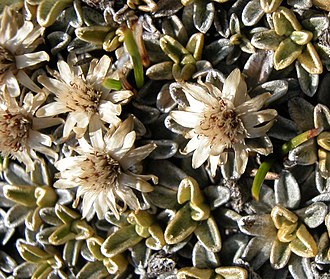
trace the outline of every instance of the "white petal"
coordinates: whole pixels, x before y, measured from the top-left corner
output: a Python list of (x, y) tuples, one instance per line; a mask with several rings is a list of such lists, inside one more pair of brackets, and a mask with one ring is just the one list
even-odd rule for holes
[(237, 114), (241, 114), (249, 112), (254, 112), (260, 110), (268, 99), (270, 98), (271, 94), (269, 93), (264, 93), (262, 94), (257, 96), (243, 103), (236, 108), (235, 107), (235, 111)]
[(39, 52), (23, 54), (24, 55), (15, 56), (16, 64), (17, 69), (21, 69), (35, 65), (45, 61), (49, 61), (49, 57), (47, 53), (44, 51), (39, 51)]
[(88, 143), (86, 139), (82, 137), (83, 138), (79, 138), (78, 140), (79, 144), (80, 149), (81, 148), (84, 153), (93, 153), (94, 150), (92, 146)]
[(84, 159), (83, 157), (77, 156), (75, 157), (70, 157), (64, 158), (58, 161), (54, 164), (57, 169), (62, 172), (63, 171), (67, 169), (70, 169), (79, 166), (80, 164)]
[(30, 129), (29, 132), (29, 143), (35, 143), (40, 145), (41, 144), (46, 146), (50, 146), (52, 145), (52, 141), (51, 137), (34, 130)]
[(56, 116), (62, 113), (69, 111), (66, 106), (61, 103), (54, 101), (56, 102), (50, 103), (44, 106), (37, 110), (36, 115), (38, 117), (43, 117)]
[(170, 117), (172, 117), (174, 121), (175, 121), (179, 124), (184, 127), (190, 128), (194, 128), (200, 125), (200, 123), (203, 118), (203, 117), (201, 114), (192, 112), (182, 111), (173, 111), (171, 112), (170, 113)]
[(18, 80), (22, 85), (26, 87), (30, 90), (34, 92), (38, 92), (41, 91), (41, 88), (34, 83), (31, 79), (24, 71), (25, 70), (19, 70), (16, 76)]
[(105, 146), (102, 133), (102, 124), (100, 119), (98, 115), (96, 114), (95, 114), (91, 117), (89, 127), (89, 134), (91, 143), (93, 147), (99, 150), (103, 150)]
[(94, 69), (93, 74), (92, 76), (88, 76), (89, 80), (86, 80), (90, 83), (92, 83), (92, 84), (97, 82), (100, 83), (102, 82), (109, 69), (111, 63), (111, 59), (106, 55), (103, 55)]
[(29, 21), (24, 21), (24, 22), (21, 28), (18, 29), (16, 34), (12, 38), (5, 42), (4, 46), (12, 53), (14, 53), (17, 47), (21, 45), (24, 40), (33, 29), (33, 23)]
[(213, 106), (217, 106), (218, 102), (217, 99), (210, 95), (206, 89), (201, 86), (188, 83), (183, 83), (185, 84), (181, 84), (182, 88), (186, 95), (190, 95), (198, 101), (206, 104), (212, 107)]
[(57, 66), (62, 79), (66, 82), (66, 84), (70, 85), (71, 81), (72, 81), (73, 77), (71, 70), (69, 66), (65, 61), (61, 60), (57, 63)]
[(47, 76), (42, 75), (38, 77), (38, 82), (39, 82), (58, 97), (65, 92), (69, 91), (70, 90), (69, 86), (62, 82), (52, 78), (47, 77)]
[(64, 123), (63, 119), (59, 118), (37, 118), (33, 117), (32, 120), (32, 126), (34, 130), (39, 130), (62, 124)]
[(3, 78), (3, 82), (6, 84), (6, 88), (8, 92), (11, 97), (15, 97), (19, 96), (21, 92), (20, 89), (18, 82), (15, 76), (10, 71), (6, 73)]
[(198, 135), (195, 135), (187, 144), (182, 152), (182, 154), (186, 154), (185, 155), (195, 150), (199, 146), (200, 138)]
[(239, 177), (245, 172), (246, 167), (248, 160), (248, 153), (244, 145), (242, 144), (234, 144), (233, 147), (235, 154), (235, 168), (236, 176)]
[(64, 179), (60, 179), (54, 182), (56, 183), (53, 184), (55, 188), (64, 189), (70, 188), (74, 188), (78, 186), (75, 182)]
[(220, 155), (216, 156), (210, 156), (209, 159), (210, 166), (211, 176), (214, 177), (215, 177), (219, 161)]
[(107, 135), (106, 143), (109, 150), (115, 150), (120, 149), (123, 145), (126, 135), (133, 130), (133, 126), (134, 124), (133, 119), (132, 117), (128, 117), (124, 122), (120, 123), (120, 124), (117, 129), (116, 129), (112, 135)]
[(82, 207), (82, 218), (86, 218), (87, 214), (88, 216), (90, 212), (92, 210), (94, 210), (93, 204), (96, 198), (96, 194), (94, 193), (86, 193), (83, 198)]
[(248, 113), (240, 116), (241, 120), (242, 119), (244, 126), (247, 130), (252, 127), (258, 126), (273, 119), (277, 116), (277, 114), (276, 110), (272, 109), (268, 109), (266, 110)]
[(195, 169), (200, 167), (208, 158), (210, 154), (210, 146), (209, 142), (207, 138), (204, 137), (200, 139), (199, 145), (195, 151), (194, 151), (192, 159), (192, 167), (195, 168)]
[(230, 101), (236, 106), (237, 106), (246, 101), (247, 95), (247, 87), (245, 82), (242, 77), (241, 73), (239, 69), (234, 69), (225, 80), (222, 92), (222, 97)]
[(134, 94), (132, 91), (128, 90), (122, 90), (118, 91), (113, 91), (108, 94), (107, 99), (114, 103), (120, 103), (124, 101), (126, 101), (131, 98)]
[(70, 134), (73, 129), (73, 128), (77, 123), (77, 122), (74, 116), (74, 113), (69, 113), (65, 122), (63, 129), (63, 137), (64, 139), (68, 138)]

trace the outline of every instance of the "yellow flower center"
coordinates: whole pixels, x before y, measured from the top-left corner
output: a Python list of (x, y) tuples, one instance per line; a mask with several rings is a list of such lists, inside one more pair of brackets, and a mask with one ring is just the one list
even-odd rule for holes
[(7, 111), (2, 111), (0, 114), (0, 146), (1, 152), (3, 156), (8, 156), (18, 151), (22, 151), (26, 146), (29, 135), (29, 131), (32, 125), (32, 123), (30, 119), (20, 113), (10, 113)]
[(0, 44), (0, 74), (4, 73), (5, 72), (11, 67), (13, 67), (15, 59), (15, 57), (8, 51), (2, 46)]
[(246, 133), (243, 124), (241, 120), (232, 109), (229, 108), (223, 100), (219, 100), (219, 106), (210, 110), (204, 111), (204, 119), (200, 121), (200, 125), (197, 129), (197, 133), (205, 136), (210, 139), (212, 144), (224, 144), (228, 147), (231, 147), (232, 144), (240, 141), (244, 138)]
[(70, 84), (70, 88), (67, 92), (63, 92), (64, 97), (60, 96), (58, 101), (64, 101), (66, 106), (72, 111), (80, 111), (87, 112), (92, 114), (97, 112), (99, 105), (102, 93), (94, 89), (94, 87), (83, 80), (79, 78), (75, 78), (75, 80)]
[(81, 168), (83, 172), (79, 177), (81, 181), (81, 186), (83, 186), (86, 190), (96, 192), (101, 192), (112, 187), (116, 186), (118, 182), (117, 179), (121, 172), (121, 168), (119, 162), (115, 160), (108, 154), (103, 153), (99, 152), (95, 152), (95, 153), (87, 155), (86, 160), (82, 163)]

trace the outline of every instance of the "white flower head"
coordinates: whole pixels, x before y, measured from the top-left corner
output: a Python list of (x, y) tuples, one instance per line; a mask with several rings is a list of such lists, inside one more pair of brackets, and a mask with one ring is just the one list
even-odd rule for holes
[[(56, 160), (58, 155), (55, 151), (50, 148), (52, 144), (52, 139), (51, 137), (40, 132), (39, 130), (60, 124), (62, 120), (58, 118), (46, 118), (41, 120), (35, 117), (34, 116), (35, 112), (48, 96), (41, 90), (37, 94), (27, 93), (23, 99), (22, 105), (20, 105), (14, 97), (10, 96), (5, 86), (0, 103), (0, 151), (2, 157), (11, 157), (18, 160), (26, 165), (26, 170), (29, 172), (34, 170), (34, 160), (40, 159), (37, 155), (36, 151), (49, 156)], [(19, 91), (16, 95), (20, 95)], [(33, 84), (31, 80), (27, 80), (29, 81)], [(36, 88), (38, 87), (34, 84)]]
[(44, 51), (33, 52), (42, 41), (41, 35), (43, 34), (44, 28), (35, 25), (30, 21), (23, 19), (20, 13), (6, 6), (3, 11), (0, 24), (0, 84), (7, 84), (7, 89), (10, 95), (14, 97), (13, 93), (11, 81), (6, 79), (10, 79), (12, 74), (16, 72), (20, 69), (24, 69), (38, 64), (45, 61), (49, 61), (49, 55)]
[(74, 150), (79, 154), (76, 156), (68, 157), (60, 160), (55, 163), (56, 168), (60, 171), (58, 180), (53, 185), (58, 188), (72, 188), (78, 186), (76, 202), (73, 206), (77, 206), (80, 197), (83, 197), (82, 206), (83, 218), (91, 219), (96, 212), (99, 219), (103, 219), (106, 212), (110, 209), (119, 219), (119, 213), (124, 211), (127, 206), (134, 210), (142, 209), (146, 209), (146, 204), (142, 204), (140, 200), (144, 193), (152, 191), (153, 187), (145, 180), (152, 179), (154, 183), (157, 183), (157, 177), (150, 175), (141, 175), (134, 172), (138, 165), (156, 148), (155, 144), (148, 144), (134, 149), (134, 144), (136, 135), (133, 130), (133, 119), (130, 117), (119, 124), (117, 128), (112, 128), (103, 138), (101, 130), (96, 131), (91, 139), (91, 146), (84, 137), (78, 140), (79, 146)]
[(73, 66), (76, 58), (74, 55), (69, 55), (68, 63), (62, 60), (57, 63), (59, 72), (53, 72), (55, 78), (51, 78), (46, 76), (39, 76), (38, 80), (46, 89), (55, 94), (55, 100), (39, 109), (37, 112), (37, 117), (45, 117), (58, 115), (64, 113), (68, 113), (63, 130), (63, 139), (67, 138), (73, 130), (76, 134), (76, 138), (80, 138), (84, 135), (88, 127), (90, 133), (103, 128), (105, 123), (115, 125), (120, 122), (121, 104), (128, 100), (133, 94), (131, 91), (125, 90), (111, 92), (102, 85), (104, 79), (108, 73), (111, 63), (110, 57), (104, 55), (100, 60), (93, 59), (89, 67), (88, 73), (85, 77), (80, 66)]
[[(214, 177), (218, 165), (226, 163), (227, 159), (227, 149), (233, 149), (235, 154), (235, 168), (236, 176), (240, 176), (245, 170), (248, 159), (248, 152), (252, 150), (262, 153), (262, 146), (258, 147), (252, 147), (247, 144), (248, 139), (253, 138), (261, 138), (262, 143), (267, 147), (263, 154), (271, 152), (272, 144), (265, 134), (271, 127), (277, 114), (276, 110), (268, 109), (259, 111), (263, 106), (266, 100), (270, 97), (270, 93), (265, 93), (256, 97), (251, 99), (247, 93), (247, 86), (239, 70), (235, 69), (226, 79), (221, 90), (210, 83), (199, 80), (199, 84), (183, 83), (179, 83), (184, 93), (186, 106), (182, 105), (179, 110), (171, 112), (166, 121), (167, 127), (177, 132), (182, 133), (185, 137), (190, 139), (183, 151), (186, 154), (194, 151), (192, 159), (192, 164), (193, 168), (198, 168), (207, 160), (209, 161), (211, 173)], [(179, 124), (179, 128), (175, 126)]]

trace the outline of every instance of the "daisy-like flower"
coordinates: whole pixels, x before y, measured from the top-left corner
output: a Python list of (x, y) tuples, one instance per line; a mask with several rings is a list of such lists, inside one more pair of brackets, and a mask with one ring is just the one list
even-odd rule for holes
[(133, 129), (133, 119), (130, 117), (119, 124), (117, 128), (112, 128), (103, 138), (101, 130), (96, 131), (91, 139), (91, 145), (83, 138), (78, 139), (79, 145), (75, 150), (79, 154), (76, 156), (68, 157), (60, 160), (55, 163), (56, 168), (61, 172), (58, 175), (59, 179), (53, 184), (57, 188), (69, 188), (78, 187), (76, 200), (73, 206), (77, 206), (80, 198), (83, 197), (82, 206), (82, 215), (89, 220), (94, 216), (95, 211), (99, 219), (103, 219), (106, 212), (110, 209), (119, 220), (119, 213), (125, 211), (127, 206), (134, 210), (143, 209), (147, 208), (149, 204), (140, 202), (144, 199), (143, 193), (149, 192), (154, 189), (146, 180), (152, 179), (154, 183), (157, 183), (157, 177), (150, 175), (140, 175), (135, 172), (140, 169), (141, 161), (145, 158), (156, 148), (156, 144), (149, 144), (136, 148), (133, 147), (136, 135)]
[[(58, 155), (55, 151), (50, 148), (52, 141), (51, 137), (40, 132), (39, 130), (60, 124), (63, 120), (56, 118), (51, 118), (39, 119), (34, 116), (35, 112), (48, 96), (39, 88), (39, 93), (35, 94), (35, 95), (30, 92), (25, 95), (21, 106), (14, 97), (10, 96), (5, 86), (0, 102), (0, 152), (2, 157), (11, 157), (18, 160), (26, 165), (26, 171), (29, 172), (34, 170), (34, 160), (38, 159), (36, 151), (49, 156), (56, 160)], [(24, 73), (20, 73), (24, 80), (37, 89), (38, 88)], [(21, 95), (20, 91), (15, 93), (15, 95)]]
[[(226, 163), (227, 159), (227, 149), (233, 149), (235, 156), (235, 176), (240, 176), (245, 170), (248, 159), (248, 151), (255, 151), (265, 155), (272, 152), (272, 145), (269, 139), (265, 134), (271, 127), (277, 114), (276, 110), (272, 109), (260, 110), (270, 96), (268, 92), (251, 99), (247, 93), (247, 86), (239, 70), (235, 69), (226, 79), (221, 90), (210, 83), (203, 83), (200, 79), (198, 84), (184, 83), (180, 83), (186, 99), (181, 102), (187, 102), (186, 106), (182, 105), (179, 110), (171, 112), (166, 121), (167, 127), (177, 132), (181, 133), (190, 140), (182, 152), (186, 154), (194, 151), (192, 159), (192, 164), (193, 168), (198, 168), (207, 160), (209, 160), (211, 173), (214, 177), (218, 165)], [(254, 144), (248, 141), (253, 138)]]
[(12, 73), (16, 73), (18, 69), (24, 69), (38, 64), (45, 61), (49, 61), (49, 55), (44, 51), (33, 52), (42, 41), (41, 35), (43, 34), (44, 28), (35, 25), (30, 21), (24, 20), (19, 12), (6, 6), (3, 11), (0, 24), (0, 84), (7, 84), (7, 89), (10, 95), (14, 97), (14, 92), (17, 92), (17, 87), (13, 89), (12, 80)]
[(134, 93), (128, 90), (112, 91), (103, 87), (102, 83), (108, 73), (111, 63), (110, 58), (105, 55), (99, 60), (93, 59), (89, 67), (88, 73), (85, 77), (80, 66), (74, 66), (76, 57), (69, 54), (68, 63), (62, 60), (57, 63), (59, 72), (53, 71), (54, 79), (46, 76), (39, 76), (38, 80), (42, 85), (56, 96), (54, 101), (40, 108), (37, 112), (37, 117), (46, 117), (58, 115), (64, 113), (68, 113), (63, 130), (63, 139), (67, 138), (73, 130), (76, 134), (76, 138), (80, 138), (84, 135), (88, 127), (90, 133), (102, 128), (105, 123), (116, 125), (121, 121), (118, 117), (121, 112), (121, 104), (127, 102)]

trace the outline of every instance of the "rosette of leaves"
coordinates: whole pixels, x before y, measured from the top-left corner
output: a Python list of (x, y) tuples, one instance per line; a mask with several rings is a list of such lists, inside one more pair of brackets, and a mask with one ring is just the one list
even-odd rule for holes
[(272, 15), (272, 29), (258, 32), (253, 36), (251, 42), (256, 48), (274, 51), (274, 68), (277, 70), (281, 70), (286, 68), (296, 60), (297, 60), (306, 71), (311, 74), (321, 74), (323, 70), (322, 62), (311, 40), (313, 39), (313, 33), (303, 29), (301, 25), (292, 11), (285, 7), (279, 7)]
[(48, 167), (44, 161), (40, 161), (40, 163), (36, 163), (35, 170), (28, 174), (25, 171), (21, 166), (6, 159), (4, 162), (4, 170), (3, 172), (6, 185), (3, 186), (3, 192), (5, 197), (16, 204), (8, 210), (5, 219), (6, 226), (10, 228), (14, 228), (25, 222), (25, 226), (30, 230), (34, 231), (38, 230), (42, 222), (40, 215), (40, 210), (45, 207), (50, 207), (55, 206), (56, 202), (67, 203), (72, 200), (72, 195), (69, 191), (55, 190), (52, 186), (49, 174)]
[(148, 68), (146, 74), (150, 79), (159, 80), (170, 80), (175, 79), (176, 81), (189, 80), (196, 71), (196, 65), (197, 61), (201, 60), (204, 43), (204, 35), (201, 33), (194, 33), (190, 38), (185, 47), (177, 40), (172, 37), (168, 35), (163, 36), (160, 40), (160, 46), (163, 51), (172, 61), (167, 61), (155, 64)]
[(229, 267), (219, 267), (214, 270), (210, 269), (200, 269), (193, 267), (185, 267), (179, 270), (177, 274), (177, 278), (180, 279), (210, 279), (214, 278), (219, 279), (229, 279), (233, 278), (238, 279), (247, 279), (248, 277), (248, 272), (244, 268), (232, 266), (227, 266)]
[(253, 237), (245, 247), (240, 257), (243, 261), (248, 263), (256, 271), (269, 259), (273, 269), (281, 269), (287, 266), (291, 274), (295, 278), (309, 278), (310, 270), (308, 259), (316, 256), (318, 251), (317, 244), (310, 231), (323, 223), (328, 210), (326, 205), (321, 202), (316, 202), (306, 207), (299, 208), (301, 197), (300, 188), (294, 176), (289, 171), (282, 171), (279, 178), (274, 183), (274, 192), (265, 185), (261, 191), (261, 197), (260, 202), (254, 202), (254, 209), (257, 214), (245, 216), (239, 219), (238, 226), (243, 233)]
[(61, 257), (57, 250), (53, 249), (53, 247), (44, 248), (35, 244), (32, 244), (22, 239), (17, 239), (16, 246), (17, 250), (22, 258), (26, 261), (15, 268), (13, 272), (14, 275), (21, 274), (20, 276), (24, 278), (28, 277), (32, 279), (52, 278), (52, 276), (57, 276), (54, 278), (67, 278), (67, 272), (65, 262)]
[(312, 138), (305, 143), (295, 148), (289, 152), (288, 159), (295, 164), (304, 165), (311, 165), (318, 162), (318, 167), (322, 176), (325, 178), (330, 178), (330, 111), (326, 106), (319, 104), (314, 107), (309, 103), (303, 99), (297, 98), (289, 102), (289, 109), (290, 115), (298, 127), (300, 131), (306, 131), (314, 128), (318, 129), (319, 133), (317, 137)]
[(121, 215), (119, 221), (113, 216), (109, 214), (107, 220), (114, 225), (118, 227), (118, 229), (109, 235), (105, 240), (101, 246), (101, 251), (104, 256), (110, 258), (114, 257), (133, 247), (143, 240), (146, 246), (153, 250), (160, 250), (165, 244), (165, 242), (162, 229), (155, 221), (152, 215), (145, 211), (130, 211), (125, 213)]
[(81, 269), (77, 275), (77, 278), (82, 279), (86, 278), (87, 279), (93, 276), (97, 276), (97, 278), (102, 278), (108, 276), (109, 274), (119, 276), (125, 271), (128, 265), (128, 262), (123, 254), (118, 254), (112, 257), (107, 257), (103, 255), (101, 251), (101, 247), (105, 240), (99, 236), (94, 236), (87, 239), (87, 246), (93, 258), (92, 261), (88, 261)]
[(222, 38), (210, 44), (205, 47), (205, 55), (208, 60), (212, 62), (212, 65), (217, 65), (221, 61), (226, 58), (226, 64), (230, 65), (231, 64), (238, 60), (240, 56), (242, 51), (246, 53), (251, 54), (255, 52), (255, 48), (245, 34), (241, 30), (241, 25), (237, 16), (234, 12), (230, 17), (229, 23), (227, 23), (229, 26), (229, 34), (228, 38)]
[(164, 233), (164, 237), (167, 244), (172, 245), (177, 244), (184, 241), (194, 233), (199, 241), (205, 249), (214, 253), (219, 252), (222, 246), (220, 233), (216, 221), (210, 214), (210, 207), (206, 204), (202, 193), (196, 180), (191, 177), (188, 177), (182, 180), (178, 188), (177, 197), (177, 202), (182, 206), (180, 208), (169, 222)]
[(216, 3), (223, 3), (229, 1), (227, 0), (181, 0), (181, 3), (185, 6), (187, 6), (192, 5), (192, 9), (193, 13), (192, 12), (193, 21), (195, 28), (200, 32), (205, 34), (210, 28), (212, 26), (215, 15), (216, 8)]

